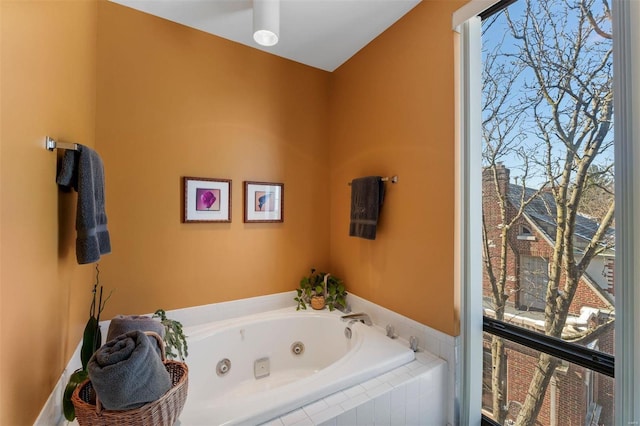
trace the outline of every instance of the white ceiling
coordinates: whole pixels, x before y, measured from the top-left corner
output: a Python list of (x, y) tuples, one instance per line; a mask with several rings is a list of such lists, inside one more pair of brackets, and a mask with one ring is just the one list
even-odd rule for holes
[(281, 0), (280, 11), (280, 39), (277, 45), (270, 47), (263, 47), (254, 42), (252, 35), (252, 0), (110, 0), (117, 3), (194, 28), (279, 56), (314, 67), (328, 71), (333, 71), (413, 8), (421, 0)]

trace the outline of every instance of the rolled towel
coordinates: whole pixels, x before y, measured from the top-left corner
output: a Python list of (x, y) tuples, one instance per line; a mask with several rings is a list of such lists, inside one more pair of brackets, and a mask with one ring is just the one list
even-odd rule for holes
[[(164, 338), (165, 334), (165, 328), (159, 319), (146, 316), (136, 315), (124, 316), (126, 315), (116, 315), (111, 321), (108, 330), (107, 337), (107, 341), (110, 341), (121, 335), (135, 330), (144, 331), (152, 331)], [(154, 343), (155, 339), (151, 338)]]
[(158, 399), (172, 388), (172, 380), (161, 359), (154, 350), (154, 346), (144, 333), (140, 331), (131, 331), (108, 342), (95, 352), (88, 363), (88, 374), (97, 395), (104, 407), (109, 410), (124, 410), (135, 409)]

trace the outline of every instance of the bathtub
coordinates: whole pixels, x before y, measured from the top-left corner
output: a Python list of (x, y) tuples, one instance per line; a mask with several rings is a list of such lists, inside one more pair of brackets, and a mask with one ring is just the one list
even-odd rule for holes
[[(185, 333), (188, 337), (189, 388), (187, 401), (180, 417), (180, 425), (256, 425), (381, 374), (411, 361), (415, 358), (414, 352), (396, 340), (390, 339), (378, 328), (357, 322), (350, 325), (340, 319), (341, 312), (315, 311), (295, 311), (294, 307), (186, 328)], [(351, 331), (345, 332), (347, 325)]]

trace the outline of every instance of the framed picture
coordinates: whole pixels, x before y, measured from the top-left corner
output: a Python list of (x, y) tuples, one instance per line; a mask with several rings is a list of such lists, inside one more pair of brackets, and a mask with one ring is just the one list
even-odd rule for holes
[(183, 223), (198, 222), (231, 222), (231, 180), (223, 179), (202, 178), (192, 177), (183, 177), (184, 191)]
[(283, 199), (284, 183), (278, 183), (256, 182), (244, 181), (244, 202), (245, 206), (244, 213), (244, 222), (283, 222)]

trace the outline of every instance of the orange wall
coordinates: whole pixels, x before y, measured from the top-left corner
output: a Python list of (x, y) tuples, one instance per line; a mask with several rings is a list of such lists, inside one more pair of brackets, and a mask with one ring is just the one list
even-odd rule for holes
[[(79, 340), (86, 317), (94, 275), (93, 266), (75, 264), (74, 239), (75, 194), (60, 193), (54, 183), (56, 154), (43, 149), (44, 135), (93, 146), (102, 154), (106, 169), (108, 213), (113, 252), (100, 261), (102, 285), (114, 292), (104, 315), (150, 312), (159, 307), (171, 309), (292, 290), (311, 265), (326, 269), (344, 278), (351, 292), (455, 336), (460, 323), (454, 311), (453, 260), (453, 66), (451, 12), (461, 4), (426, 0), (332, 75), (105, 1), (4, 1), (0, 3), (1, 64), (0, 215), (2, 238), (0, 257), (0, 339), (1, 345), (0, 424), (32, 424)], [(376, 242), (348, 238), (349, 181), (356, 176), (373, 174), (400, 175), (400, 183), (389, 187)], [(181, 224), (181, 176), (232, 178), (232, 224)], [(285, 182), (285, 221), (281, 224), (243, 224), (242, 180)]]
[[(353, 292), (366, 299), (451, 335), (459, 335), (459, 318), (455, 308), (453, 267), (454, 235), (454, 65), (451, 15), (463, 2), (424, 1), (332, 74), (330, 113), (331, 134), (330, 141), (332, 206), (331, 211), (331, 264), (336, 274), (340, 274)], [(388, 183), (376, 241), (348, 237), (350, 202), (349, 180), (365, 175), (400, 176), (396, 185)]]
[(94, 144), (95, 118), (95, 54), (97, 3), (93, 1), (4, 1), (0, 3), (1, 64), (0, 191), (2, 242), (0, 281), (0, 341), (2, 356), (0, 364), (0, 425), (32, 424), (44, 404), (81, 337), (82, 328), (86, 319), (93, 279), (92, 266), (78, 266), (75, 262), (74, 241), (75, 195), (60, 193), (55, 183), (57, 154), (44, 150), (44, 135), (81, 142), (90, 146)]
[[(113, 253), (103, 258), (101, 277), (106, 289), (115, 290), (105, 314), (153, 312), (156, 308), (172, 309), (293, 290), (311, 265), (326, 269), (329, 255), (329, 168), (327, 138), (329, 73), (295, 63), (112, 3), (100, 2), (99, 11), (96, 144), (105, 162), (107, 177), (107, 207)], [(232, 179), (232, 223), (181, 224), (181, 176)], [(243, 224), (243, 180), (284, 182), (284, 222), (273, 224)]]

